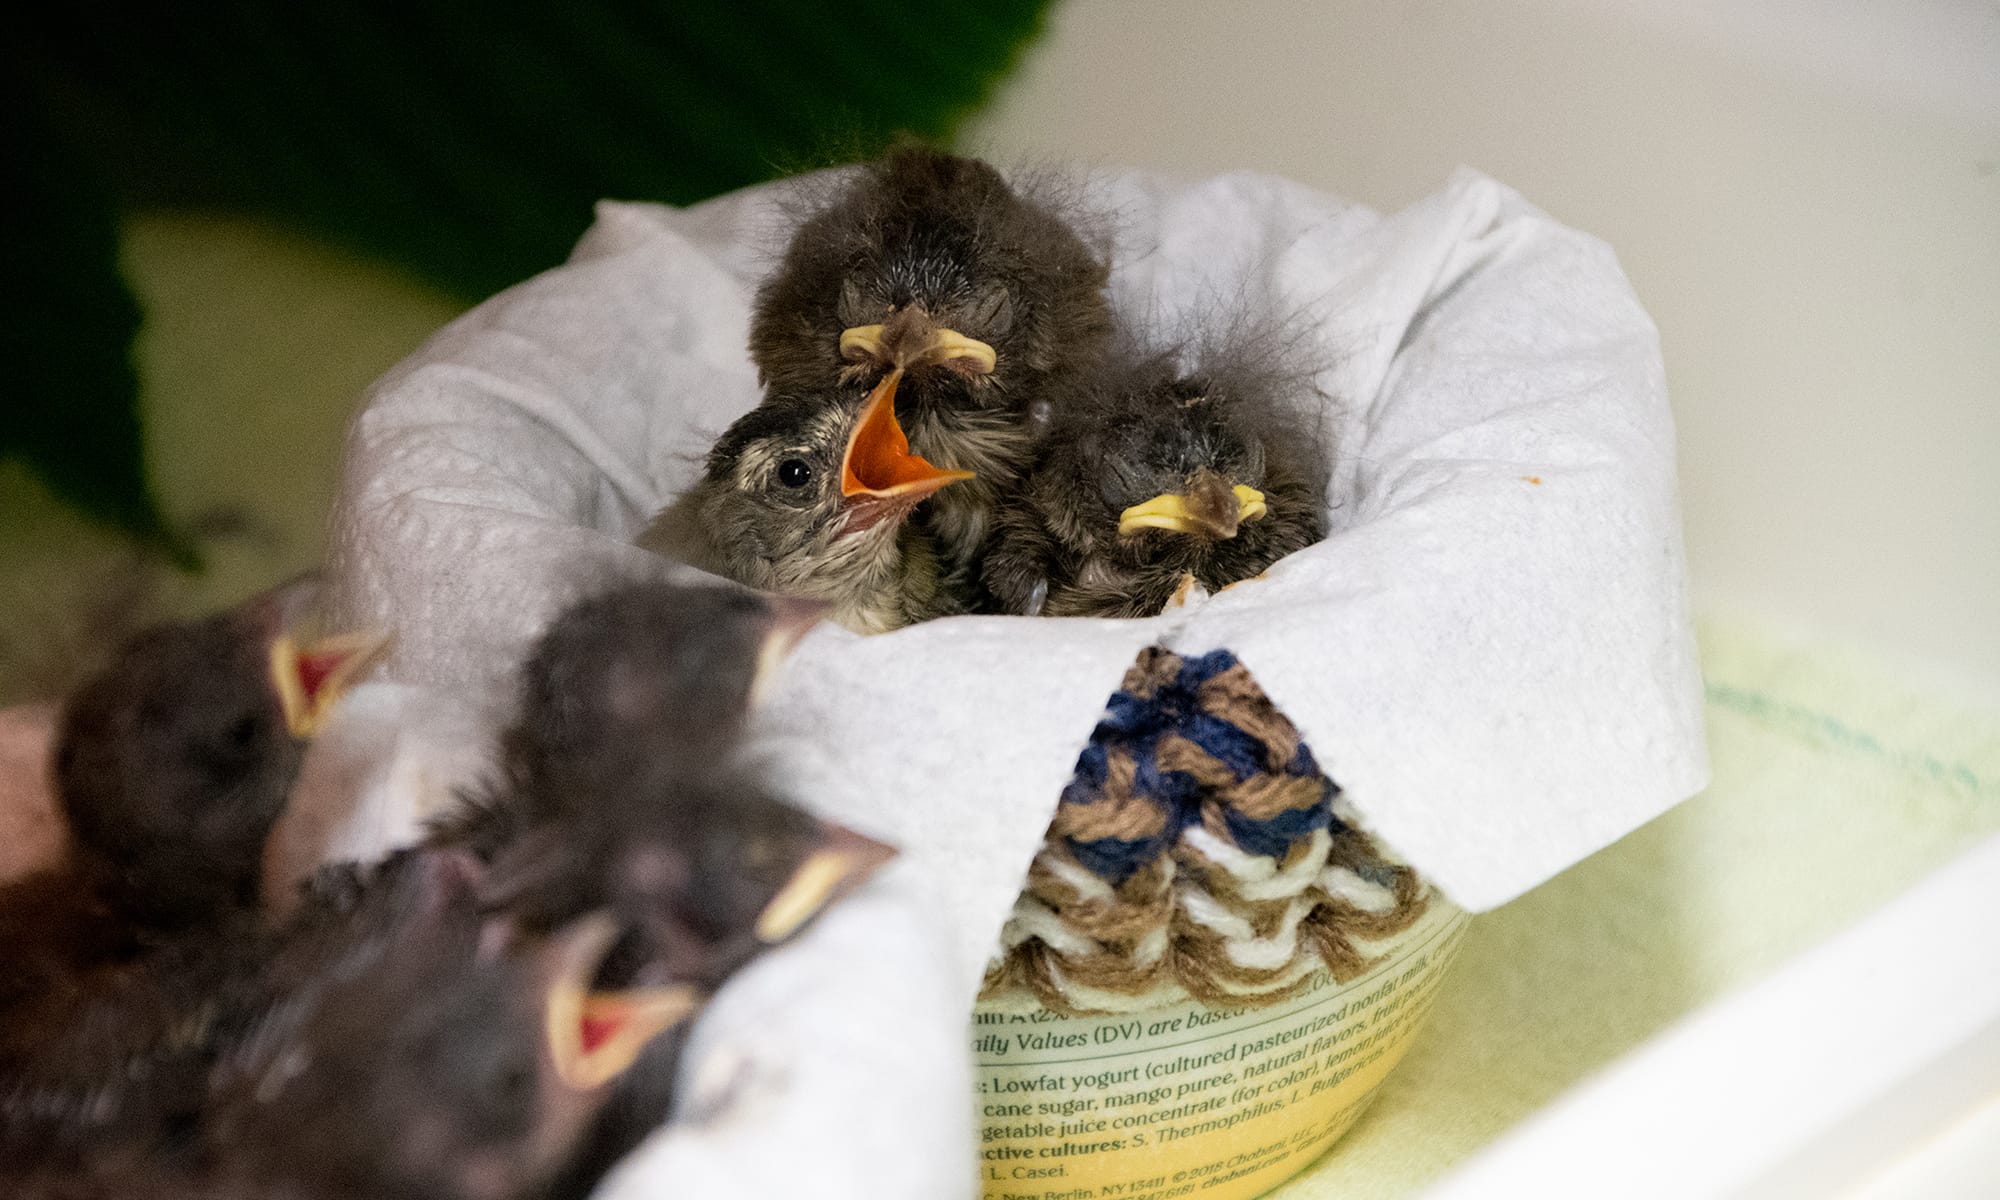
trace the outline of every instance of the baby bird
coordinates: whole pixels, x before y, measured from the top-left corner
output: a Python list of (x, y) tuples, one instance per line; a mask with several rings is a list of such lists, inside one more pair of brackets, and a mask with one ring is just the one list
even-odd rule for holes
[[(615, 1011), (619, 997), (679, 989), (703, 1001), (759, 953), (795, 935), (833, 900), (870, 876), (893, 852), (864, 836), (809, 816), (727, 759), (750, 699), (776, 659), (808, 626), (815, 609), (726, 590), (643, 582), (582, 601), (556, 620), (532, 650), (523, 669), (521, 714), (507, 737), (508, 773), (471, 811), (488, 815), (439, 831), (489, 860), (479, 892), (486, 907), (532, 935), (547, 935), (594, 912), (612, 913), (623, 935), (598, 972), (592, 1011)], [(668, 1037), (650, 1045), (627, 1073), (556, 1192), (579, 1195), (664, 1119), (671, 1105), (679, 1041)]]
[(60, 806), (70, 827), (70, 849), (63, 864), (0, 890), (0, 1047), (0, 1062), (32, 1048), (48, 1021), (64, 1021), (75, 1001), (177, 937), (205, 935), (254, 908), (264, 839), (283, 807), (306, 745), (345, 685), (384, 642), (379, 638), (330, 639), (301, 649), (284, 630), (312, 595), (311, 582), (284, 587), (208, 619), (157, 626), (138, 635), (66, 702), (59, 722), (53, 772)]
[(307, 1195), (497, 1200), (539, 1196), (576, 1152), (619, 1077), (647, 1042), (686, 1019), (697, 1006), (692, 988), (654, 988), (598, 997), (593, 981), (620, 931), (609, 912), (585, 913), (541, 935), (526, 935), (510, 913), (488, 911), (477, 899), (480, 869), (464, 852), (425, 848), (394, 859), (349, 912), (305, 918), (306, 929), (263, 974), (273, 997), (218, 1058), (201, 1118), (202, 1173)]
[(695, 1008), (690, 988), (638, 990), (599, 997), (591, 984), (619, 932), (609, 913), (591, 913), (543, 936), (525, 936), (506, 914), (487, 914), (475, 900), (479, 867), (464, 851), (420, 849), (393, 858), (344, 907), (313, 910), (238, 961), (237, 976), (216, 987), (200, 1046), (130, 1060), (137, 1071), (112, 1069), (70, 1087), (89, 1102), (36, 1143), (14, 1143), (0, 1130), (0, 1180), (11, 1195), (392, 1198), (419, 1195), (447, 1200), (511, 1200), (539, 1196), (577, 1150), (618, 1076), (646, 1042), (683, 1021)]
[(1311, 463), (1302, 432), (1288, 428), (1274, 406), (1271, 385), (1248, 371), (1227, 368), (1182, 376), (1162, 357), (1105, 372), (1058, 418), (1047, 441), (1047, 454), (1004, 509), (983, 565), (985, 585), (1004, 612), (1028, 615), (1126, 617), (1156, 616), (1188, 579), (1211, 591), (1250, 577), (1321, 537), (1321, 473)]
[[(495, 861), (484, 895), (489, 903), (519, 914), (525, 929), (558, 928), (580, 911), (610, 911), (626, 933), (595, 978), (600, 1000), (613, 1013), (625, 995), (688, 994), (703, 1003), (760, 954), (796, 936), (834, 901), (864, 882), (894, 855), (889, 847), (795, 808), (749, 774), (731, 771), (705, 780), (676, 770), (670, 779), (635, 763), (628, 788), (608, 796), (590, 823), (546, 828), (521, 840)], [(666, 1119), (672, 1109), (681, 1040), (670, 1036), (635, 1051), (615, 1091), (555, 1192), (580, 1196)]]
[(154, 627), (128, 642), (111, 665), (71, 696), (61, 717), (53, 776), (78, 854), (92, 860), (105, 902), (138, 926), (164, 930), (185, 927), (226, 906), (254, 904), (262, 842), (284, 803), (307, 743), (350, 680), (385, 643), (377, 637), (329, 639), (301, 649), (285, 628), (318, 587), (310, 579), (261, 596), (236, 609), (202, 620)]
[(897, 409), (919, 454), (943, 467), (976, 472), (978, 480), (935, 497), (920, 516), (951, 572), (968, 572), (984, 540), (996, 503), (1031, 459), (1039, 408), (1047, 410), (1059, 381), (1099, 360), (1113, 325), (1104, 289), (1109, 269), (1055, 211), (1014, 191), (990, 164), (907, 143), (862, 169), (853, 181), (799, 227), (777, 270), (758, 292), (749, 346), (766, 387), (780, 394), (817, 395), (839, 380), (873, 382), (894, 370), (907, 373)]
[[(434, 823), (427, 842), (465, 847), (485, 862), (526, 833), (558, 821), (588, 822), (599, 799), (620, 785), (631, 755), (643, 754), (697, 773), (711, 771), (733, 750), (754, 702), (768, 688), (784, 657), (825, 612), (821, 604), (756, 595), (726, 586), (690, 586), (645, 579), (607, 587), (568, 606), (541, 634), (520, 667), (515, 718), (502, 737), (501, 773), (481, 794), (465, 797), (457, 810)], [(336, 871), (325, 873), (321, 886), (346, 887)]]
[(965, 610), (969, 599), (944, 575), (931, 537), (906, 520), (921, 501), (974, 476), (969, 471), (939, 468), (913, 453), (895, 413), (902, 371), (892, 371), (863, 398), (853, 389), (826, 385), (809, 392), (778, 392), (735, 422), (712, 448), (702, 481), (659, 515), (638, 540), (641, 546), (766, 591), (828, 602), (832, 619), (856, 632), (874, 633)]

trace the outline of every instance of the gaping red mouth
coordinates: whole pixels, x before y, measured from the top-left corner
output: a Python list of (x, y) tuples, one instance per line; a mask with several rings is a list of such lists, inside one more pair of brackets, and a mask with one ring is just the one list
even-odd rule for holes
[(320, 639), (301, 647), (289, 635), (277, 637), (270, 649), (270, 672), (284, 711), (288, 727), (295, 737), (310, 738), (320, 730), (339, 698), (387, 647), (389, 636), (376, 633), (356, 633)]

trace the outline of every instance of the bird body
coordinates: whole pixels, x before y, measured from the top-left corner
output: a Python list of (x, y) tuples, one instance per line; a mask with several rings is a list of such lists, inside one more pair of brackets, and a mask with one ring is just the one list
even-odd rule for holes
[(1135, 357), (1105, 369), (1079, 388), (1075, 402), (1058, 416), (1047, 439), (1045, 456), (1005, 504), (981, 567), (988, 592), (1003, 611), (1025, 615), (1131, 617), (1156, 616), (1189, 580), (1212, 592), (1250, 577), (1321, 537), (1321, 473), (1312, 462), (1311, 441), (1289, 421), (1274, 394), (1278, 381), (1218, 356), (1185, 376), (1164, 356)]
[(974, 471), (977, 479), (934, 498), (917, 521), (934, 538), (946, 574), (976, 580), (975, 562), (1000, 498), (1028, 464), (1041, 420), (1065, 377), (1096, 362), (1107, 345), (1113, 323), (1104, 291), (1109, 269), (1052, 205), (1025, 197), (985, 163), (909, 143), (863, 167), (824, 205), (801, 223), (778, 268), (758, 292), (749, 345), (764, 382), (774, 393), (820, 390), (836, 382), (872, 383), (895, 370), (906, 375), (897, 410), (918, 453), (945, 468)]
[(282, 811), (309, 736), (344, 683), (381, 642), (342, 642), (331, 651), (298, 647), (284, 631), (311, 588), (293, 584), (206, 619), (160, 625), (141, 632), (65, 701), (58, 724), (52, 777), (71, 835), (63, 861), (0, 892), (0, 1066), (25, 1060), (90, 996), (140, 985), (127, 977), (164, 953), (191, 954), (189, 943), (227, 937), (255, 911), (264, 841)]
[[(486, 912), (475, 895), (479, 866), (461, 850), (428, 848), (405, 852), (362, 878), (354, 892), (306, 910), (283, 930), (251, 935), (222, 965), (210, 960), (199, 999), (178, 1015), (189, 1031), (173, 1037), (113, 1029), (94, 1047), (71, 1035), (31, 1071), (0, 1082), (0, 1184), (8, 1195), (92, 1196), (181, 1195), (515, 1200), (538, 1196), (566, 1163), (610, 1093), (615, 1072), (598, 1069), (591, 1037), (603, 1034), (604, 1016), (588, 1004), (595, 975), (617, 932), (608, 914), (591, 914), (542, 935), (524, 935), (508, 914)], [(686, 993), (642, 1015), (651, 1025), (630, 1035), (647, 1039), (692, 1011)], [(117, 1015), (151, 1021), (156, 1011), (133, 1001)]]
[[(544, 935), (597, 912), (612, 913), (622, 934), (592, 981), (613, 994), (685, 991), (703, 1001), (765, 949), (791, 937), (836, 897), (865, 879), (890, 856), (887, 847), (806, 814), (728, 758), (753, 697), (768, 687), (773, 665), (816, 617), (816, 609), (727, 590), (640, 582), (585, 600), (551, 622), (522, 667), (520, 712), (506, 736), (507, 768), (486, 795), (472, 798), (466, 818), (439, 830), (440, 841), (470, 847), (482, 860), (481, 902), (529, 935)], [(557, 1184), (557, 1194), (580, 1194), (668, 1116), (681, 1044), (673, 1034), (652, 1040), (624, 1062), (617, 1085)]]

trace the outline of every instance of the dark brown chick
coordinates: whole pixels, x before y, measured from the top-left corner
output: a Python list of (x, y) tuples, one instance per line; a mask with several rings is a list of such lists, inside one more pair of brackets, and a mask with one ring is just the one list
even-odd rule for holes
[(815, 393), (843, 379), (872, 383), (898, 367), (908, 376), (896, 407), (917, 452), (941, 467), (974, 471), (977, 480), (935, 497), (918, 518), (934, 537), (949, 573), (970, 572), (999, 499), (1029, 462), (1037, 430), (1035, 412), (1055, 395), (1052, 385), (1099, 360), (1113, 324), (1104, 290), (1109, 268), (1051, 208), (1020, 195), (989, 164), (917, 145), (903, 145), (870, 164), (799, 228), (774, 275), (759, 289), (749, 344), (765, 385), (777, 394)]
[[(862, 883), (893, 855), (889, 847), (796, 809), (749, 773), (727, 773), (707, 779), (635, 766), (630, 786), (584, 825), (548, 829), (524, 839), (495, 861), (488, 888), (489, 903), (520, 914), (527, 929), (545, 928), (599, 907), (615, 914), (626, 933), (595, 982), (607, 996), (688, 991), (703, 1003), (756, 957), (797, 935), (834, 900)], [(557, 1192), (580, 1195), (664, 1121), (672, 1109), (681, 1038), (672, 1036), (653, 1041), (629, 1068)]]
[(123, 646), (109, 666), (68, 698), (58, 725), (53, 777), (71, 835), (64, 863), (0, 892), (0, 1065), (30, 1054), (83, 996), (118, 984), (116, 976), (177, 939), (221, 936), (254, 909), (263, 842), (284, 805), (307, 743), (346, 682), (381, 644), (381, 639), (335, 639), (300, 650), (284, 631), (313, 592), (309, 584), (282, 588), (215, 617), (150, 628)]
[(39, 1136), (34, 1144), (1, 1135), (0, 1182), (10, 1195), (178, 1195), (506, 1200), (541, 1196), (577, 1152), (617, 1079), (647, 1041), (688, 1018), (696, 1005), (690, 988), (594, 993), (593, 982), (620, 931), (609, 913), (589, 913), (540, 935), (526, 934), (507, 914), (489, 912), (475, 899), (480, 866), (464, 851), (422, 847), (393, 857), (343, 905), (313, 909), (238, 961), (235, 976), (214, 987), (200, 1050), (134, 1061), (140, 1072), (107, 1070), (41, 1088), (44, 1097), (71, 1098), (64, 1121), (51, 1121), (50, 1102), (16, 1086), (12, 1104)]
[(775, 394), (731, 425), (712, 449), (702, 481), (659, 516), (638, 540), (641, 546), (766, 591), (827, 602), (831, 619), (857, 632), (875, 633), (966, 610), (971, 596), (942, 569), (932, 537), (907, 519), (920, 503), (970, 485), (970, 472), (940, 469), (912, 452), (895, 414), (900, 376), (894, 372), (869, 392), (842, 386)]
[(1216, 370), (1208, 374), (1178, 375), (1165, 359), (1151, 359), (1103, 373), (1052, 426), (1044, 459), (1008, 501), (983, 564), (984, 584), (1003, 611), (1029, 615), (1121, 617), (1156, 616), (1189, 578), (1211, 592), (1260, 573), (1280, 558), (1321, 538), (1321, 488), (1307, 439), (1276, 407), (1269, 382), (1249, 371)]
[[(820, 604), (759, 596), (726, 586), (692, 586), (647, 579), (608, 586), (570, 605), (548, 624), (520, 666), (515, 717), (502, 737), (502, 768), (490, 785), (433, 826), (427, 842), (465, 847), (486, 861), (527, 832), (559, 820), (587, 820), (601, 798), (620, 784), (628, 755), (640, 750), (693, 771), (713, 771), (734, 749), (754, 701), (768, 686), (784, 657), (825, 612)], [(346, 887), (340, 871), (329, 871), (318, 886)]]
[(305, 1196), (393, 1197), (419, 1195), (445, 1200), (510, 1200), (541, 1195), (575, 1154), (621, 1073), (647, 1041), (686, 1019), (695, 1009), (692, 989), (620, 993), (608, 1007), (593, 998), (593, 983), (620, 930), (608, 912), (588, 912), (539, 934), (527, 934), (508, 912), (493, 912), (476, 899), (481, 868), (463, 852), (426, 848), (399, 857), (378, 874), (355, 905), (336, 917), (313, 917), (263, 974), (273, 997), (228, 1045), (213, 1072), (201, 1121), (199, 1175)]
[[(523, 795), (497, 799), (500, 810), (526, 814), (484, 849), (492, 858), (480, 891), (488, 909), (535, 935), (554, 931), (592, 912), (610, 912), (624, 933), (594, 982), (608, 996), (689, 993), (702, 1002), (755, 956), (793, 936), (834, 898), (865, 879), (890, 856), (886, 847), (800, 811), (742, 768), (729, 766), (727, 744), (690, 754), (682, 731), (707, 714), (691, 711), (691, 695), (736, 726), (744, 702), (745, 682), (803, 627), (801, 610), (771, 610), (763, 600), (726, 591), (652, 585), (653, 604), (689, 612), (684, 593), (735, 597), (677, 635), (635, 636), (618, 622), (589, 619), (605, 605), (588, 601), (559, 619), (530, 656), (520, 729), (508, 738), (517, 761), (505, 785)], [(578, 1195), (666, 1117), (671, 1105), (679, 1039), (670, 1036), (651, 1044), (627, 1074), (557, 1192)], [(559, 737), (532, 730), (550, 704), (592, 717)], [(558, 788), (560, 796), (533, 796), (539, 788)], [(643, 609), (640, 595), (629, 595), (624, 604)]]

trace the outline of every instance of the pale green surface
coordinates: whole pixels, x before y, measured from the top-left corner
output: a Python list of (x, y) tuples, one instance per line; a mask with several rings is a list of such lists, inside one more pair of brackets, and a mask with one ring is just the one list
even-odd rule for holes
[[(1879, 904), (2000, 822), (2000, 714), (1963, 712), (1897, 684), (1897, 672), (1824, 647), (1796, 646), (1732, 622), (1703, 626), (1715, 784), (1708, 792), (1512, 904), (1475, 919), (1461, 959), (1416, 1047), (1356, 1129), (1311, 1173), (1273, 1195), (1288, 1200), (1397, 1196), (1434, 1177), (1558, 1092), (1704, 1001), (1745, 983)], [(219, 548), (211, 577), (170, 587), (164, 603), (183, 608), (221, 603), (311, 563), (320, 552), (344, 424), (364, 386), (455, 313), (455, 304), (400, 278), (250, 222), (154, 215), (129, 224), (126, 257), (150, 318), (141, 348), (153, 466), (169, 511), (181, 518), (218, 503), (244, 506), (265, 536)], [(115, 544), (59, 511), (17, 470), (0, 467), (0, 634), (39, 631), (117, 556)]]
[(1410, 1056), (1351, 1134), (1307, 1175), (1272, 1194), (1276, 1200), (1345, 1200), (1406, 1195), (1584, 1076), (1699, 1005), (1749, 982), (1883, 902), (2000, 824), (2000, 712), (1976, 712), (1924, 695), (1899, 682), (1900, 672), (1837, 648), (1801, 644), (1736, 623), (1706, 622), (1701, 629), (1714, 783), (1705, 793), (1518, 900), (1474, 919), (1456, 970)]
[[(126, 222), (122, 259), (146, 310), (138, 351), (151, 468), (166, 510), (178, 521), (224, 506), (250, 518), (249, 531), (206, 547), (211, 570), (196, 579), (161, 572), (159, 605), (172, 612), (218, 607), (318, 560), (347, 419), (364, 388), (458, 311), (460, 305), (390, 271), (355, 261), (304, 239), (249, 220), (187, 214), (148, 214)], [(25, 469), (0, 463), (0, 703), (29, 697), (65, 673), (65, 663), (46, 664), (50, 648), (73, 642), (68, 614), (113, 572), (130, 568), (122, 543), (57, 506)]]

